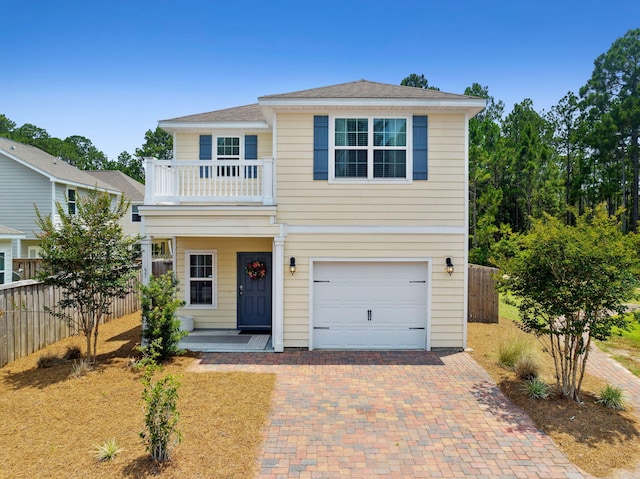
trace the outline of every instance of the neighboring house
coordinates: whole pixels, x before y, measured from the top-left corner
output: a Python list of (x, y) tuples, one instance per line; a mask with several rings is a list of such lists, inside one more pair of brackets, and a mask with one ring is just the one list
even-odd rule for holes
[(6, 284), (12, 282), (13, 271), (12, 267), (13, 255), (12, 253), (13, 249), (13, 243), (26, 237), (23, 232), (1, 225), (0, 226), (0, 285)]
[(91, 189), (97, 189), (108, 192), (115, 200), (120, 197), (121, 192), (91, 175), (37, 148), (0, 137), (0, 223), (23, 232), (25, 236), (14, 241), (12, 251), (13, 258), (38, 258), (40, 254), (39, 242), (37, 238), (38, 227), (36, 223), (35, 205), (43, 216), (52, 215), (54, 222), (59, 221), (55, 205), (58, 201), (70, 213), (76, 213), (76, 199)]
[(146, 161), (146, 197), (140, 210), (143, 220), (143, 278), (149, 279), (152, 239), (172, 237), (176, 261), (175, 268), (186, 303), (179, 314), (194, 316), (196, 328), (227, 328), (249, 330), (271, 330), (275, 352), (288, 347), (343, 349), (406, 349), (461, 348), (466, 347), (468, 183), (468, 121), (486, 106), (480, 98), (361, 80), (322, 88), (260, 97), (257, 104), (160, 121), (158, 125), (174, 137), (174, 161)]
[(132, 178), (120, 171), (114, 170), (86, 170), (87, 173), (106, 184), (110, 185), (113, 189), (121, 192), (124, 197), (129, 203), (129, 207), (127, 213), (120, 222), (124, 232), (129, 235), (134, 236), (141, 233), (141, 217), (138, 210), (139, 206), (143, 204), (144, 200), (145, 188), (143, 184)]

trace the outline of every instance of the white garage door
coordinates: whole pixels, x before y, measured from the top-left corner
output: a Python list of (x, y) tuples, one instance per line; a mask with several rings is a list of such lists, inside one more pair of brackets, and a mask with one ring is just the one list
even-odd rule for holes
[(426, 349), (428, 272), (427, 263), (391, 262), (315, 262), (314, 266), (313, 301), (313, 349)]

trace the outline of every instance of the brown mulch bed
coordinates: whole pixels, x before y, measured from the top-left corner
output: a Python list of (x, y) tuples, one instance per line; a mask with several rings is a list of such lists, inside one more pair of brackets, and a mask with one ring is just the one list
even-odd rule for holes
[[(522, 390), (522, 382), (516, 378), (514, 373), (498, 365), (498, 346), (501, 341), (508, 341), (515, 335), (526, 335), (510, 321), (501, 318), (499, 324), (468, 323), (468, 342), (473, 358), (486, 369), (506, 395), (529, 415), (541, 430), (548, 434), (573, 463), (585, 471), (598, 477), (612, 477), (618, 469), (635, 471), (640, 457), (640, 426), (638, 419), (640, 411), (629, 410), (621, 411), (610, 410), (595, 402), (599, 391), (607, 384), (605, 379), (586, 375), (583, 385), (583, 404), (565, 400), (556, 394), (545, 400), (530, 399)], [(550, 384), (555, 384), (555, 376), (551, 355), (542, 352), (542, 347), (533, 336), (529, 336), (539, 353), (539, 359), (542, 365), (541, 379)]]
[[(154, 377), (160, 378), (169, 373), (179, 378), (179, 426), (184, 440), (175, 450), (172, 461), (160, 471), (149, 459), (139, 435), (144, 426), (141, 373), (130, 366), (131, 359), (136, 356), (135, 347), (140, 338), (140, 314), (136, 313), (113, 321), (101, 327), (98, 346), (99, 366), (82, 377), (71, 377), (73, 362), (66, 361), (46, 369), (37, 369), (38, 358), (44, 355), (64, 356), (68, 346), (84, 347), (84, 337), (70, 338), (8, 365), (0, 371), (0, 478), (143, 478), (151, 477), (172, 478), (244, 478), (256, 476), (258, 469), (257, 459), (276, 378), (269, 374), (233, 373), (191, 373), (186, 370), (194, 361), (194, 357), (177, 357)], [(94, 457), (95, 447), (114, 437), (123, 451), (112, 462), (100, 462)]]

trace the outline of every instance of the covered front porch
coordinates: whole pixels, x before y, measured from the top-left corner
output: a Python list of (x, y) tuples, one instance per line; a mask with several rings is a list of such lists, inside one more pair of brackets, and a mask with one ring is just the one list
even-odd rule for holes
[[(171, 243), (173, 269), (178, 280), (179, 296), (185, 303), (177, 315), (193, 317), (195, 330), (218, 330), (270, 332), (273, 351), (283, 351), (283, 325), (284, 245), (285, 239), (281, 226), (274, 223), (275, 207), (262, 205), (147, 205), (140, 207), (145, 237), (142, 242), (143, 260), (143, 281), (148, 282), (152, 272), (152, 242), (162, 237)], [(228, 345), (234, 340), (241, 344), (242, 338), (227, 339)], [(248, 269), (248, 264), (256, 262), (256, 266)]]

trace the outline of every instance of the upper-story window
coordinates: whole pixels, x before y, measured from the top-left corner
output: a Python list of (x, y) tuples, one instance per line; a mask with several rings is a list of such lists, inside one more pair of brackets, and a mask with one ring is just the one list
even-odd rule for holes
[(131, 221), (134, 222), (141, 222), (141, 216), (139, 213), (139, 205), (132, 205), (131, 208), (131, 214), (132, 212)]
[(216, 160), (240, 160), (240, 137), (217, 137), (217, 151)]
[(359, 179), (368, 180), (391, 179), (408, 179), (407, 157), (407, 118), (358, 117), (348, 118), (335, 117), (333, 121), (333, 179)]
[(67, 192), (68, 215), (75, 215), (76, 213), (76, 190), (72, 189), (68, 189)]

